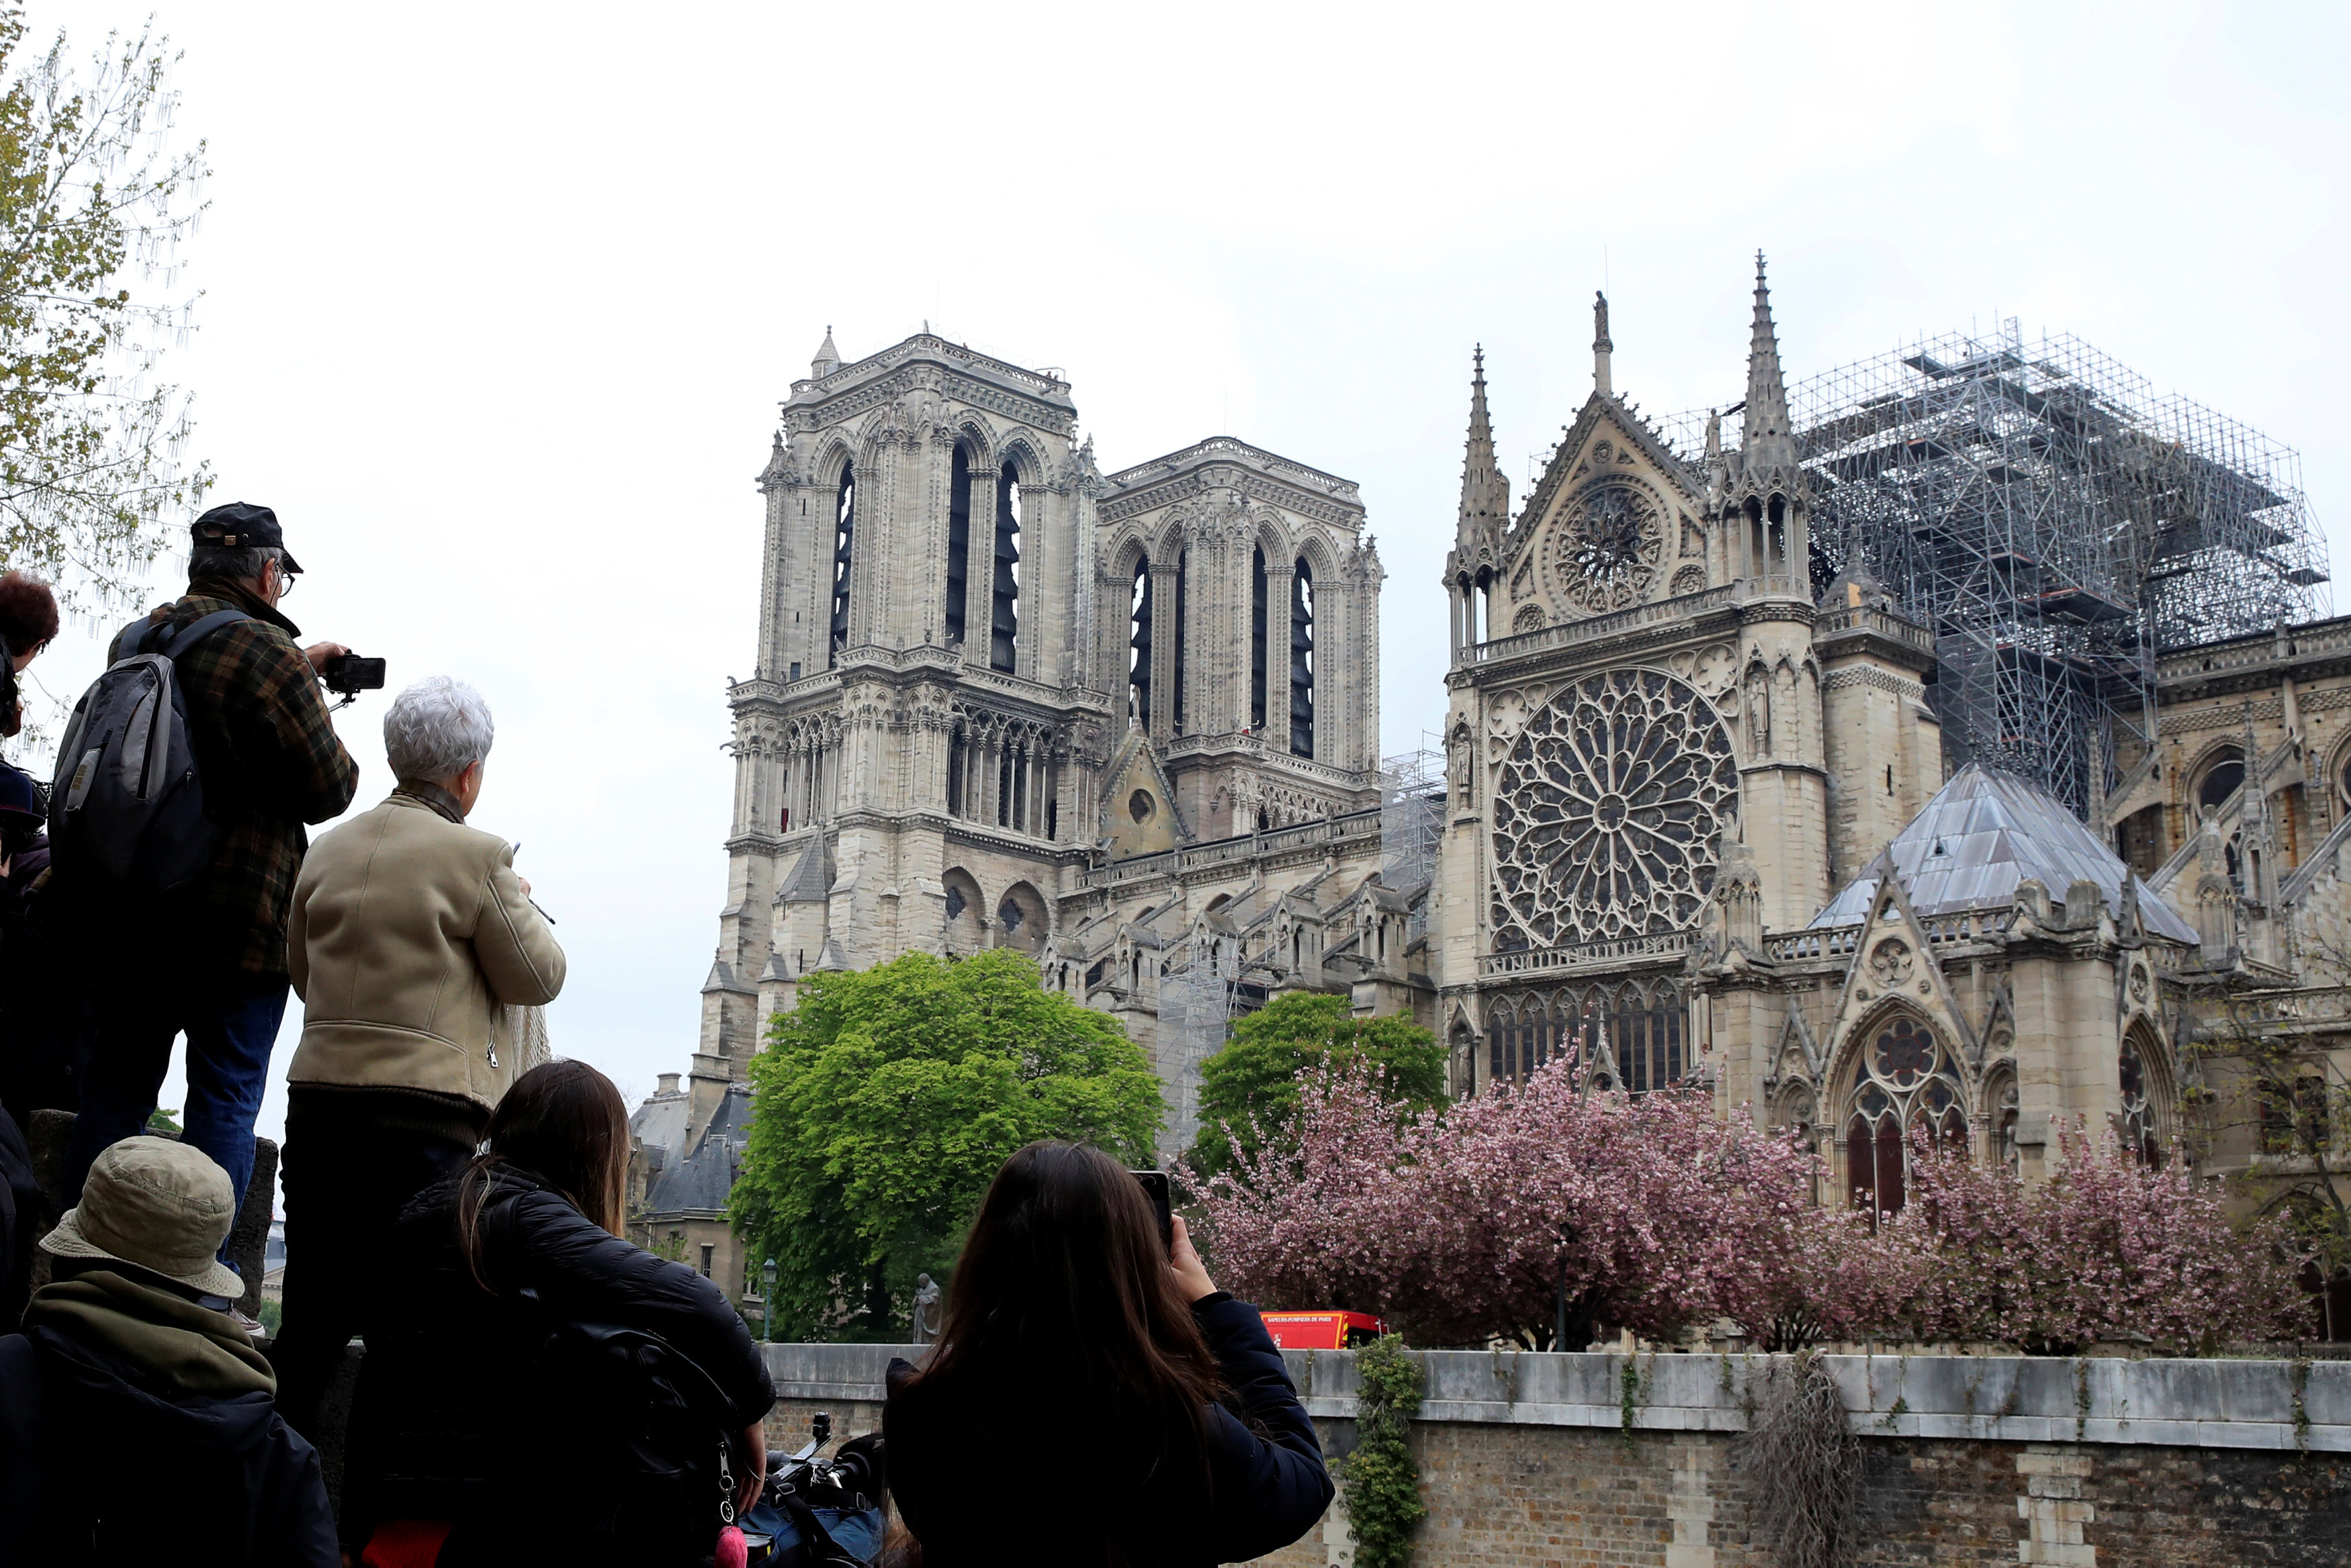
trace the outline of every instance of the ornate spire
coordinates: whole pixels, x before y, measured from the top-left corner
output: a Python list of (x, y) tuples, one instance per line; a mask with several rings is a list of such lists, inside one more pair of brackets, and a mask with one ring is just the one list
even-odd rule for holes
[(1765, 275), (1763, 253), (1758, 252), (1747, 397), (1742, 434), (1742, 448), (1749, 470), (1763, 467), (1793, 467), (1794, 456), (1792, 429)]
[(1479, 539), (1498, 540), (1509, 516), (1509, 487), (1497, 462), (1489, 412), (1480, 345), (1475, 352), (1470, 414), (1466, 447), (1458, 541), (1465, 552), (1473, 550)]
[(1613, 397), (1611, 358), (1613, 347), (1609, 333), (1608, 305), (1604, 292), (1595, 291), (1595, 338), (1593, 344), (1595, 392), (1604, 397)]
[(824, 338), (811, 364), (811, 378), (820, 379), (840, 368), (841, 358), (834, 345), (831, 327), (828, 325)]

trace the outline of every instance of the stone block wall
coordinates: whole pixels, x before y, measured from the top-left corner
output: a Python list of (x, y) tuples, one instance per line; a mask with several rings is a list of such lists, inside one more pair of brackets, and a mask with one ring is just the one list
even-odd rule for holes
[[(1860, 1563), (1870, 1568), (2007, 1564), (2341, 1564), (2351, 1561), (2351, 1363), (1856, 1356), (1828, 1358), (1862, 1444)], [(1629, 1427), (1625, 1356), (1426, 1353), (1426, 1398), (1414, 1436), (1428, 1515), (1418, 1541), (1416, 1567), (1771, 1568), (1752, 1533), (1751, 1503), (1771, 1478), (1744, 1472), (1737, 1438), (1767, 1365), (1763, 1358), (1669, 1355), (1633, 1360)], [(882, 1376), (893, 1347), (777, 1345), (768, 1353), (782, 1400), (768, 1423), (771, 1446), (799, 1448), (816, 1408), (831, 1409), (841, 1437), (879, 1428)], [(1355, 1383), (1352, 1354), (1300, 1351), (1287, 1359), (1330, 1455), (1352, 1447)], [(1270, 1568), (1353, 1568), (1343, 1490), (1339, 1504), (1304, 1540), (1261, 1561)]]

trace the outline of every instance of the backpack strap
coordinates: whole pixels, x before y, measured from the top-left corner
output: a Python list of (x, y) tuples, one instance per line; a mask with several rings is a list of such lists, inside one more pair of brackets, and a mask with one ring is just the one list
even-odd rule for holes
[[(228, 624), (251, 619), (245, 612), (234, 608), (213, 612), (201, 618), (173, 636), (157, 650), (173, 661), (194, 647), (197, 642)], [(142, 643), (152, 640), (152, 632)]]

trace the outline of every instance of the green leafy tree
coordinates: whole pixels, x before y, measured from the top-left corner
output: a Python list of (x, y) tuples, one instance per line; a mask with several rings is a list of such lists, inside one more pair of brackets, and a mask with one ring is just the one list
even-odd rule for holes
[(150, 384), (165, 344), (188, 330), (188, 302), (171, 304), (177, 249), (204, 209), (195, 200), (205, 170), (204, 144), (174, 155), (166, 145), (174, 103), (163, 39), (110, 36), (85, 75), (68, 63), (64, 37), (29, 62), (21, 57), (26, 26), (20, 7), (0, 8), (0, 562), (55, 578), (67, 603), (120, 601), (162, 545), (164, 518), (193, 506), (210, 482), (205, 468), (183, 469), (175, 453), (190, 433), (187, 401), (173, 386)]
[(999, 949), (955, 963), (917, 952), (862, 973), (815, 973), (801, 983), (798, 1006), (776, 1019), (768, 1046), (750, 1066), (755, 1096), (750, 1138), (729, 1211), (737, 1230), (779, 1265), (773, 1302), (778, 1338), (895, 1337), (918, 1270), (943, 1281), (987, 1185), (1006, 1158), (1028, 1143), (1049, 1137), (1092, 1143), (1133, 1164), (1148, 1163), (1162, 1114), (1159, 1078), (1115, 1020), (1042, 988), (1033, 960)]
[(1234, 1168), (1234, 1139), (1245, 1158), (1255, 1155), (1264, 1142), (1285, 1145), (1300, 1103), (1299, 1075), (1325, 1064), (1343, 1070), (1369, 1069), (1374, 1091), (1407, 1112), (1439, 1104), (1445, 1097), (1446, 1057), (1433, 1033), (1403, 1017), (1353, 1018), (1346, 998), (1322, 993), (1291, 993), (1236, 1023), (1231, 1043), (1203, 1064), (1199, 1103), (1200, 1129), (1189, 1157), (1190, 1167), (1204, 1179)]

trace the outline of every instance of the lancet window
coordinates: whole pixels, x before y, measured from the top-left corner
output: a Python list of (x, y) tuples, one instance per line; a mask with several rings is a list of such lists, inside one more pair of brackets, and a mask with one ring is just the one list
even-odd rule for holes
[(2163, 1162), (2163, 1154), (2149, 1090), (2147, 1068), (2137, 1038), (2127, 1035), (2120, 1046), (2118, 1064), (2120, 1117), (2117, 1134), (2121, 1147), (2146, 1166), (2159, 1167)]
[(1865, 1046), (1845, 1120), (1846, 1183), (1853, 1207), (1880, 1217), (1898, 1213), (1905, 1205), (1912, 1150), (1909, 1134), (1918, 1128), (1934, 1144), (1964, 1156), (1968, 1147), (1965, 1114), (1956, 1070), (1949, 1054), (1922, 1021), (1899, 1012), (1878, 1024)]
[(1153, 591), (1148, 556), (1138, 556), (1130, 611), (1130, 642), (1133, 655), (1129, 681), (1128, 716), (1134, 724), (1148, 729), (1151, 712)]
[(950, 727), (946, 794), (948, 814), (955, 818), (1051, 840), (1058, 836), (1057, 800), (1061, 780), (1061, 751), (1050, 728), (1044, 724), (957, 704)]
[(836, 532), (827, 668), (834, 667), (849, 643), (850, 607), (854, 536), (855, 487), (853, 462), (844, 461), (836, 498)]
[(1531, 1074), (1556, 1060), (1571, 1060), (1591, 1086), (1642, 1093), (1682, 1081), (1688, 1068), (1685, 1003), (1677, 986), (1663, 979), (1518, 992), (1497, 999), (1488, 1020), (1489, 1080), (1521, 1084)]
[(1261, 546), (1253, 552), (1251, 572), (1250, 728), (1261, 732), (1267, 722), (1268, 701), (1267, 638), (1268, 634), (1268, 583), (1265, 554)]
[(997, 489), (997, 512), (995, 520), (990, 668), (1007, 673), (1016, 672), (1020, 590), (1019, 537), (1021, 527), (1018, 499), (1019, 489), (1016, 465), (1008, 461), (1001, 470)]
[(948, 542), (945, 590), (945, 642), (949, 646), (961, 645), (966, 636), (972, 481), (969, 448), (959, 441), (953, 453), (949, 497)]
[(1185, 666), (1187, 649), (1187, 580), (1188, 549), (1179, 553), (1175, 582), (1174, 656), (1171, 666), (1175, 673), (1175, 685), (1170, 694), (1172, 705), (1172, 734), (1186, 734), (1186, 690)]
[(1314, 725), (1314, 672), (1313, 643), (1315, 598), (1309, 564), (1301, 556), (1295, 565), (1291, 607), (1290, 753), (1310, 759), (1315, 755)]

